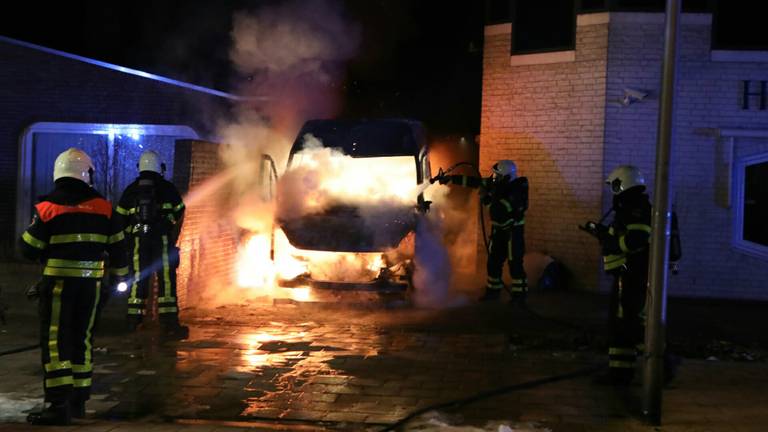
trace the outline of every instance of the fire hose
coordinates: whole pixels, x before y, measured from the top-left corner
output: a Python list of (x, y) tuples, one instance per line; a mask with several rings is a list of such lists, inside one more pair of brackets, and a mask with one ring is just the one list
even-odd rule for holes
[[(471, 167), (478, 177), (483, 177), (479, 169), (476, 165), (466, 161), (462, 161), (455, 164), (445, 170), (440, 168), (437, 176), (433, 177), (430, 181), (432, 183), (442, 176), (448, 175), (452, 171), (461, 166), (467, 166)], [(489, 248), (489, 242), (486, 228), (485, 223), (485, 215), (482, 203), (480, 203), (479, 207), (481, 228), (482, 230), (484, 244), (487, 252)]]
[(38, 348), (41, 346), (38, 344), (33, 344), (35, 345), (31, 345), (12, 349), (0, 352), (0, 357), (7, 355), (33, 350)]
[(486, 399), (515, 391), (525, 390), (556, 382), (568, 380), (590, 375), (602, 370), (607, 366), (603, 365), (597, 366), (594, 365), (563, 374), (550, 376), (538, 379), (510, 385), (500, 387), (480, 393), (464, 398), (428, 406), (417, 410), (411, 413), (394, 423), (385, 427), (379, 432), (385, 432), (394, 431), (405, 425), (412, 420), (430, 411), (442, 409), (457, 409), (470, 404)]

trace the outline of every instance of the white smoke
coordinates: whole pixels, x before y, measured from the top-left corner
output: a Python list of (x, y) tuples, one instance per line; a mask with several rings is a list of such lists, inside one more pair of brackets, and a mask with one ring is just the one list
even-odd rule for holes
[(329, 75), (329, 62), (341, 63), (350, 59), (356, 54), (360, 37), (360, 28), (346, 18), (340, 2), (319, 0), (294, 0), (260, 10), (257, 14), (235, 13), (232, 34), (234, 43), (230, 51), (230, 56), (239, 71), (247, 75), (255, 72), (280, 75), (291, 74), (295, 75), (308, 74), (315, 75), (322, 80), (329, 80), (336, 77)]
[[(271, 175), (271, 164), (264, 159), (264, 155), (271, 155), (278, 175), (285, 165), (290, 147), (301, 124), (310, 118), (334, 116), (339, 108), (339, 92), (344, 76), (344, 63), (355, 55), (359, 42), (359, 28), (345, 16), (341, 1), (319, 0), (295, 1), (270, 4), (257, 10), (236, 12), (233, 17), (232, 44), (229, 54), (238, 76), (231, 91), (243, 97), (229, 117), (218, 124), (216, 135), (220, 145), (220, 157), (225, 167), (223, 171), (191, 192), (202, 205), (214, 200), (220, 213), (214, 220), (201, 222), (212, 229), (226, 221), (231, 221), (232, 232), (239, 232), (239, 227), (258, 233), (271, 232), (275, 213), (274, 200), (275, 184)], [(215, 297), (218, 304), (243, 298), (243, 290), (224, 293), (216, 280), (200, 283), (209, 288), (202, 296)], [(206, 248), (204, 243), (209, 236), (202, 235), (200, 248)]]
[[(466, 214), (463, 209), (454, 208), (448, 198), (449, 188), (435, 184), (424, 191), (425, 198), (432, 202), (430, 212), (418, 218), (415, 232), (414, 259), (415, 265), (413, 279), (415, 304), (420, 307), (433, 308), (456, 307), (464, 304), (468, 301), (464, 296), (458, 293), (457, 287), (459, 275), (456, 270), (456, 265), (461, 266), (461, 262), (456, 259), (461, 250), (446, 242), (452, 240), (445, 235), (461, 226), (466, 226)], [(463, 218), (457, 218), (456, 214), (461, 214)]]
[(370, 227), (382, 227), (390, 221), (402, 219), (415, 208), (419, 187), (416, 181), (416, 172), (412, 157), (353, 158), (337, 149), (325, 147), (317, 137), (307, 134), (304, 138), (304, 148), (294, 156), (294, 162), (291, 167), (280, 179), (278, 186), (278, 217), (284, 220), (297, 218), (313, 213), (320, 213), (337, 204), (351, 205), (356, 207), (360, 216), (364, 218)]
[(419, 306), (426, 307), (436, 307), (443, 306), (448, 299), (450, 284), (451, 267), (449, 257), (446, 249), (442, 242), (441, 230), (434, 220), (424, 216), (418, 218), (416, 227), (415, 248), (415, 267), (413, 277), (415, 303)]
[(235, 13), (232, 34), (233, 44), (230, 50), (230, 57), (243, 79), (238, 86), (239, 93), (255, 97), (247, 105), (269, 119), (269, 126), (284, 132), (293, 137), (302, 123), (309, 118), (326, 118), (337, 114), (340, 105), (339, 94), (343, 81), (345, 63), (357, 54), (360, 38), (359, 26), (347, 18), (340, 1), (313, 0), (296, 0), (285, 2), (261, 9), (255, 13)]
[(359, 29), (344, 14), (341, 2), (321, 0), (301, 1), (296, 0), (271, 5), (252, 12), (241, 11), (234, 14), (230, 58), (236, 69), (245, 78), (238, 91), (250, 99), (236, 107), (234, 120), (221, 123), (217, 131), (221, 141), (221, 156), (228, 169), (235, 171), (235, 179), (229, 192), (234, 203), (228, 214), (233, 214), (241, 227), (249, 228), (260, 227), (274, 218), (274, 206), (263, 203), (273, 198), (277, 185), (273, 183), (272, 166), (263, 156), (271, 156), (278, 175), (286, 163), (289, 150), (299, 126), (312, 115), (331, 115), (337, 107), (335, 89), (332, 84), (343, 77), (342, 64), (353, 57), (359, 43)]

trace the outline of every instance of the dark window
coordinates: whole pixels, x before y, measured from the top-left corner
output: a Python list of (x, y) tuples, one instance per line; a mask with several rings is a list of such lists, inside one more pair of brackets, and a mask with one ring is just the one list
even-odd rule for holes
[(716, 2), (713, 18), (712, 49), (731, 50), (768, 50), (768, 33), (765, 29), (766, 16), (761, 7), (763, 2), (749, 2), (720, 0)]
[(491, 24), (506, 23), (510, 22), (511, 0), (486, 0), (486, 15), (485, 24)]
[[(666, 0), (604, 0), (608, 3), (608, 8), (613, 11), (633, 11), (656, 12), (661, 12), (665, 11), (666, 4)], [(682, 0), (682, 8), (683, 12), (705, 12), (711, 10), (711, 4), (713, 0)], [(596, 0), (588, 0), (591, 2)]]
[(512, 54), (518, 54), (569, 50), (574, 49), (575, 43), (575, 28), (576, 20), (574, 0), (519, 0), (512, 3), (512, 39), (511, 50)]
[(743, 239), (752, 242), (768, 247), (768, 161), (745, 166), (744, 187), (743, 214), (744, 215), (743, 226)]
[(576, 5), (578, 13), (584, 13), (604, 11), (607, 10), (608, 4), (608, 0), (578, 0)]
[[(664, 12), (666, 0), (574, 0), (575, 10), (577, 14), (612, 11)], [(537, 0), (485, 0), (485, 25), (512, 22), (512, 11), (518, 3), (537, 3)], [(715, 0), (683, 0), (682, 5), (684, 12), (711, 12), (714, 8), (713, 4)], [(541, 2), (548, 4), (570, 3), (569, 1), (553, 2)]]

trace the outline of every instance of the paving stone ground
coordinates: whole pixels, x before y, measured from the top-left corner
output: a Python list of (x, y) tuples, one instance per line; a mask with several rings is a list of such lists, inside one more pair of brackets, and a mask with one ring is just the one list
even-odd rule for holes
[[(605, 342), (601, 331), (605, 302), (602, 297), (581, 293), (532, 294), (529, 304), (533, 312), (502, 303), (488, 306), (471, 305), (448, 310), (388, 309), (378, 304), (276, 304), (255, 303), (184, 311), (183, 319), (191, 329), (189, 340), (175, 342), (163, 341), (154, 322), (134, 335), (122, 330), (123, 303), (113, 298), (97, 328), (93, 396), (88, 403), (88, 419), (66, 428), (36, 428), (23, 424), (24, 415), (42, 400), (38, 349), (0, 357), (0, 430), (134, 431), (315, 430), (381, 430), (415, 411), (439, 404), (441, 408), (406, 424), (402, 430), (483, 431), (506, 425), (517, 431), (763, 431), (768, 423), (768, 365), (764, 360), (764, 340), (733, 327), (737, 319), (728, 320), (727, 330), (712, 327), (713, 340), (694, 331), (693, 318), (685, 322), (683, 337), (670, 337), (670, 343), (686, 354), (679, 377), (664, 393), (664, 425), (658, 429), (642, 423), (640, 413), (641, 387), (616, 388), (593, 385), (588, 375), (497, 395), (460, 405), (447, 404), (498, 388), (563, 374), (603, 364)], [(2, 296), (11, 305), (6, 326), (0, 326), (0, 351), (35, 343), (36, 326), (33, 306), (8, 290)], [(0, 284), (21, 287), (34, 278), (32, 270), (6, 266), (0, 276)], [(731, 345), (717, 360), (699, 347)], [(754, 361), (744, 361), (745, 340), (723, 339), (732, 334), (755, 342), (747, 347)], [(704, 305), (689, 308), (692, 315), (718, 309)]]

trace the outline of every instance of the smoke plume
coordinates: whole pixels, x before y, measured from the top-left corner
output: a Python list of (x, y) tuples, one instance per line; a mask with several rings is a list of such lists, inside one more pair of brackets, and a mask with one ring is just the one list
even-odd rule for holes
[[(285, 166), (289, 149), (301, 124), (312, 117), (332, 117), (338, 110), (339, 93), (344, 77), (344, 63), (355, 55), (359, 42), (359, 29), (345, 14), (340, 1), (320, 0), (296, 0), (272, 5), (255, 10), (234, 13), (229, 57), (239, 75), (231, 90), (244, 98), (234, 108), (229, 118), (220, 121), (216, 129), (216, 140), (221, 143), (220, 158), (224, 166), (223, 172), (190, 193), (190, 197), (204, 206), (215, 200), (218, 212), (202, 225), (210, 227), (209, 231), (251, 232), (262, 233), (271, 231), (275, 212), (273, 195), (276, 186), (272, 168), (279, 174)], [(243, 298), (242, 290), (224, 292), (219, 280), (200, 281), (206, 288), (202, 295), (205, 299), (215, 297), (217, 302), (237, 301)], [(198, 248), (205, 249), (205, 242), (217, 242), (216, 236), (202, 234)], [(270, 155), (274, 165), (263, 156)], [(226, 222), (232, 226), (222, 228)]]

